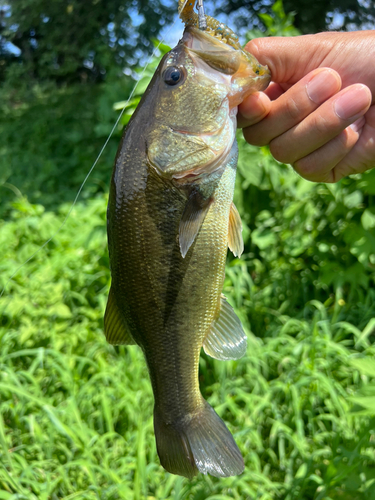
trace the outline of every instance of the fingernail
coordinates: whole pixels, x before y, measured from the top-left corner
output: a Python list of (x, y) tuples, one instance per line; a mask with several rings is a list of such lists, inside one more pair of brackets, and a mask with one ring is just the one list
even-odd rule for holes
[(334, 94), (339, 88), (339, 83), (338, 78), (334, 72), (327, 70), (322, 70), (311, 79), (306, 85), (306, 91), (310, 99), (316, 104), (320, 104), (326, 100)]
[(350, 127), (353, 130), (357, 133), (360, 133), (366, 121), (363, 115), (361, 117), (351, 124)]
[(336, 113), (338, 117), (345, 120), (354, 119), (360, 113), (368, 106), (370, 102), (369, 91), (367, 87), (363, 85), (357, 85), (350, 89), (336, 99), (334, 103), (334, 108)]

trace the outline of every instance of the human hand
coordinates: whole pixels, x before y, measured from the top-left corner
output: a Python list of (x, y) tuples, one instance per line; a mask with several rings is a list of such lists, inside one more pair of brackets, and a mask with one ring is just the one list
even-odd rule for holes
[(301, 176), (309, 180), (319, 182), (335, 182), (348, 175), (365, 171), (375, 166), (375, 67), (373, 61), (375, 50), (375, 31), (344, 33), (325, 33), (294, 37), (258, 38), (248, 43), (246, 47), (262, 64), (267, 64), (272, 73), (272, 83), (265, 92), (258, 92), (248, 97), (239, 107), (238, 124), (243, 130), (244, 137), (251, 144), (259, 146), (269, 144), (271, 152), (276, 159), (285, 163), (290, 163)]

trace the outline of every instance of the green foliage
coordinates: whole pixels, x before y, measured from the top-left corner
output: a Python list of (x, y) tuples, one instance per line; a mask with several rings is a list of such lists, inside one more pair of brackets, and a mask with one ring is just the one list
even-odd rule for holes
[[(1, 300), (0, 346), (0, 484), (5, 498), (48, 499), (71, 498), (130, 499), (192, 499), (243, 498), (299, 500), (338, 498), (368, 499), (374, 494), (375, 462), (372, 445), (374, 422), (371, 418), (374, 398), (373, 388), (375, 347), (373, 342), (374, 320), (349, 323), (350, 312), (340, 305), (325, 307), (320, 301), (310, 300), (299, 315), (297, 310), (305, 304), (298, 292), (299, 285), (294, 285), (299, 302), (286, 308), (281, 300), (278, 309), (268, 309), (263, 322), (266, 326), (259, 338), (250, 331), (248, 355), (237, 362), (218, 362), (203, 355), (200, 367), (201, 384), (205, 396), (228, 423), (245, 457), (246, 467), (244, 474), (236, 478), (221, 479), (199, 476), (191, 482), (164, 472), (158, 464), (152, 425), (152, 393), (143, 356), (137, 347), (113, 348), (106, 343), (102, 331), (109, 276), (105, 231), (106, 195), (75, 206), (65, 226), (49, 245), (17, 273)], [(56, 215), (20, 198), (13, 206), (10, 221), (2, 223), (0, 230), (1, 283), (56, 230), (69, 209), (64, 204)], [(266, 247), (261, 280), (254, 291), (250, 256), (228, 263), (225, 291), (248, 327), (257, 305), (248, 294), (272, 298), (270, 270), (266, 269), (272, 259), (271, 247)], [(294, 176), (294, 185), (303, 182), (264, 153), (253, 151), (265, 173), (258, 177), (258, 189), (267, 204), (271, 179), (276, 183), (276, 193), (286, 196), (285, 210), (290, 201), (287, 197), (293, 183), (281, 181), (289, 174)], [(257, 229), (250, 220), (258, 220), (251, 201), (247, 231)], [(281, 246), (280, 230), (271, 225), (269, 229)], [(280, 271), (287, 281), (288, 267), (281, 266)], [(249, 191), (249, 183), (242, 202), (246, 204)], [(239, 183), (248, 182), (241, 172)]]
[(265, 13), (259, 13), (258, 16), (264, 26), (262, 30), (254, 29), (248, 31), (246, 36), (247, 40), (264, 36), (294, 36), (302, 34), (294, 25), (294, 13), (285, 13), (282, 0), (277, 0), (272, 6), (269, 12)]
[[(301, 311), (308, 300), (317, 299), (325, 303), (333, 314), (339, 314), (339, 310), (349, 314), (352, 321), (363, 326), (375, 313), (375, 270), (374, 196), (375, 171), (345, 179), (336, 184), (315, 184), (300, 178), (291, 167), (275, 162), (266, 147), (260, 153), (258, 148), (248, 145), (239, 135), (240, 153), (235, 199), (245, 222), (245, 253), (241, 261), (232, 261), (234, 280), (241, 279), (244, 284), (240, 296), (250, 314), (254, 331), (261, 336), (264, 329), (264, 321), (271, 321), (275, 311)], [(247, 281), (243, 275), (246, 266)]]
[[(6, 88), (0, 89), (0, 113), (2, 114), (0, 122), (0, 216), (8, 213), (10, 203), (17, 194), (26, 194), (31, 203), (39, 203), (48, 209), (55, 209), (63, 203), (74, 198), (78, 187), (82, 182), (111, 131), (118, 115), (118, 110), (123, 108), (135, 83), (134, 79), (124, 75), (119, 78), (115, 72), (106, 82), (99, 85), (72, 85), (60, 87), (50, 84), (37, 85), (26, 92), (10, 90)], [(109, 173), (120, 139), (123, 127), (127, 123), (140, 100), (161, 58), (170, 48), (154, 41), (154, 46), (158, 48), (158, 57), (152, 59), (146, 70), (138, 67), (134, 73), (134, 77), (139, 80), (134, 94), (119, 124), (91, 176), (83, 194), (86, 199), (107, 191)]]
[[(131, 78), (123, 76), (120, 80), (110, 80), (101, 85), (74, 85), (57, 89), (55, 85), (45, 85), (31, 89), (27, 96), (21, 93), (3, 90), (0, 94), (3, 100), (0, 105), (1, 114), (0, 127), (1, 142), (0, 147), (0, 214), (4, 214), (8, 209), (8, 204), (14, 197), (15, 190), (27, 195), (32, 203), (39, 203), (50, 209), (54, 209), (63, 203), (74, 198), (76, 192), (109, 134), (118, 114), (111, 108), (114, 102), (128, 95), (134, 83)], [(107, 189), (108, 172), (116, 151), (121, 134), (120, 127), (115, 133), (98, 164), (86, 190), (84, 196), (90, 197)]]
[(115, 103), (113, 107), (116, 110), (122, 110), (123, 112), (119, 123), (124, 126), (128, 123), (132, 115), (136, 109), (156, 70), (159, 64), (160, 60), (171, 48), (167, 45), (154, 40), (153, 43), (159, 54), (157, 57), (153, 57), (145, 68), (138, 68), (135, 72), (137, 76), (137, 83), (132, 92), (132, 98)]
[[(151, 51), (150, 38), (157, 36), (165, 22), (170, 22), (176, 9), (158, 0), (124, 2), (117, 0), (103, 0), (87, 1), (71, 0), (67, 2), (63, 0), (18, 0), (0, 8), (1, 17), (0, 28), (0, 80), (4, 80), (8, 84), (13, 84), (16, 88), (53, 81), (59, 84), (84, 83), (88, 81), (103, 81), (108, 71), (119, 70), (139, 63), (140, 58)], [(6, 49), (5, 41), (12, 44), (19, 49), (20, 53), (17, 57), (11, 56), (12, 52)]]
[[(199, 363), (202, 392), (229, 426), (245, 458), (246, 470), (240, 477), (218, 479), (200, 475), (192, 481), (166, 473), (158, 463), (152, 424), (153, 399), (143, 355), (136, 346), (115, 348), (104, 342), (103, 317), (110, 281), (105, 216), (110, 168), (122, 126), (128, 122), (156, 66), (155, 59), (143, 75), (130, 103), (126, 104), (131, 85), (128, 79), (110, 78), (101, 86), (45, 84), (14, 93), (3, 88), (0, 158), (0, 288), (8, 284), (0, 303), (0, 499), (55, 500), (63, 499), (188, 500), (365, 500), (375, 498), (375, 458), (373, 444), (375, 429), (375, 244), (375, 170), (332, 185), (314, 184), (300, 178), (291, 168), (275, 161), (267, 149), (248, 146), (239, 134), (240, 157), (235, 197), (244, 225), (245, 252), (240, 260), (229, 255), (224, 290), (248, 331), (248, 354), (237, 362), (220, 362), (203, 355)], [(31, 261), (19, 268), (57, 230), (69, 211), (69, 204), (115, 122), (114, 102), (117, 110), (127, 106), (120, 126), (63, 229)], [(291, 20), (277, 1), (267, 19), (270, 34), (291, 34)], [(11, 282), (6, 281), (17, 270)]]
[(312, 2), (308, 0), (284, 0), (284, 7), (287, 12), (293, 12), (296, 14), (294, 24), (301, 31), (306, 34), (329, 30), (345, 30), (350, 31), (356, 29), (360, 29), (363, 25), (372, 26), (375, 20), (375, 7), (373, 2), (364, 2), (361, 0), (316, 0)]
[[(372, 29), (375, 19), (375, 7), (373, 2), (365, 2), (361, 0), (314, 0), (283, 0), (284, 9), (287, 15), (294, 18), (293, 24), (300, 33), (307, 34), (331, 30), (337, 30)], [(280, 0), (274, 2), (254, 0), (228, 0), (223, 4), (215, 5), (217, 12), (224, 12), (228, 13), (238, 29), (255, 29), (263, 31), (268, 27), (269, 18), (274, 16), (274, 4), (282, 5)]]

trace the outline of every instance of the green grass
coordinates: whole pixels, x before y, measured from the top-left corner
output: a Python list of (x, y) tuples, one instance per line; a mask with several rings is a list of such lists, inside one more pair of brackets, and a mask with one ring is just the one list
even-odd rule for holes
[[(122, 107), (133, 83), (116, 75), (99, 86), (76, 85), (65, 87), (37, 85), (24, 94), (2, 88), (0, 167), (0, 287), (8, 284), (0, 303), (0, 500), (165, 500), (375, 500), (375, 170), (330, 186), (301, 180), (290, 167), (275, 162), (267, 149), (251, 147), (239, 138), (240, 153), (235, 198), (244, 226), (245, 253), (240, 260), (229, 256), (224, 290), (248, 332), (248, 355), (237, 362), (219, 362), (202, 354), (200, 366), (201, 391), (228, 425), (245, 457), (245, 472), (239, 477), (220, 479), (200, 475), (192, 481), (168, 474), (160, 466), (156, 452), (152, 421), (153, 399), (144, 358), (137, 346), (114, 348), (106, 343), (103, 333), (103, 317), (110, 280), (105, 228), (106, 195), (112, 162), (121, 130), (117, 130), (62, 231), (7, 283), (10, 276), (58, 229), (78, 188), (116, 120), (114, 110)], [(293, 15), (284, 15), (280, 1), (275, 3), (272, 16), (262, 17), (269, 35), (294, 35)], [(120, 121), (126, 124), (158, 63), (154, 58)]]
[[(219, 362), (202, 355), (200, 369), (202, 392), (229, 426), (245, 458), (245, 472), (239, 477), (220, 479), (200, 475), (192, 481), (166, 473), (158, 463), (152, 424), (153, 398), (143, 356), (137, 346), (116, 348), (107, 344), (102, 332), (104, 311), (109, 282), (108, 259), (105, 235), (106, 197), (99, 197), (91, 202), (77, 205), (66, 225), (49, 246), (17, 273), (0, 302), (0, 499), (39, 499), (214, 500), (235, 499), (288, 500), (375, 499), (374, 409), (375, 393), (371, 381), (375, 374), (373, 338), (375, 327), (373, 319), (353, 321), (353, 312), (342, 299), (331, 297), (325, 305), (317, 300), (309, 300), (300, 312), (288, 310), (281, 299), (277, 310), (267, 306), (260, 310), (259, 299), (269, 296), (251, 274), (249, 251), (242, 259), (229, 261), (225, 290), (248, 330), (249, 345), (247, 356), (237, 362)], [(21, 199), (14, 206), (12, 218), (0, 226), (1, 283), (57, 228), (69, 207), (63, 206), (57, 216)], [(263, 334), (257, 336), (251, 332), (251, 318), (259, 314), (264, 326)]]

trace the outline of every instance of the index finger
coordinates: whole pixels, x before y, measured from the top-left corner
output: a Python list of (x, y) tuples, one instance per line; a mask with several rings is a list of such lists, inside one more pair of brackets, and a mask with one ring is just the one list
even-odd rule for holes
[(259, 146), (265, 145), (275, 138), (283, 134), (300, 122), (316, 109), (324, 102), (339, 91), (341, 87), (341, 79), (338, 73), (328, 68), (320, 68), (309, 74), (274, 101), (268, 114), (261, 122), (244, 129), (244, 135), (246, 140), (251, 144)]
[(271, 108), (271, 102), (281, 96), (284, 92), (283, 88), (278, 84), (272, 82), (265, 91), (252, 94), (245, 99), (238, 107), (237, 124), (237, 128), (243, 128), (257, 123), (267, 116)]
[(267, 37), (254, 39), (247, 43), (245, 49), (255, 56), (260, 63), (268, 66), (271, 72), (273, 82), (294, 84), (300, 80), (312, 70), (320, 67), (325, 57), (330, 51), (331, 47), (329, 42), (322, 44), (321, 39), (322, 37), (318, 35), (306, 35), (294, 37)]

